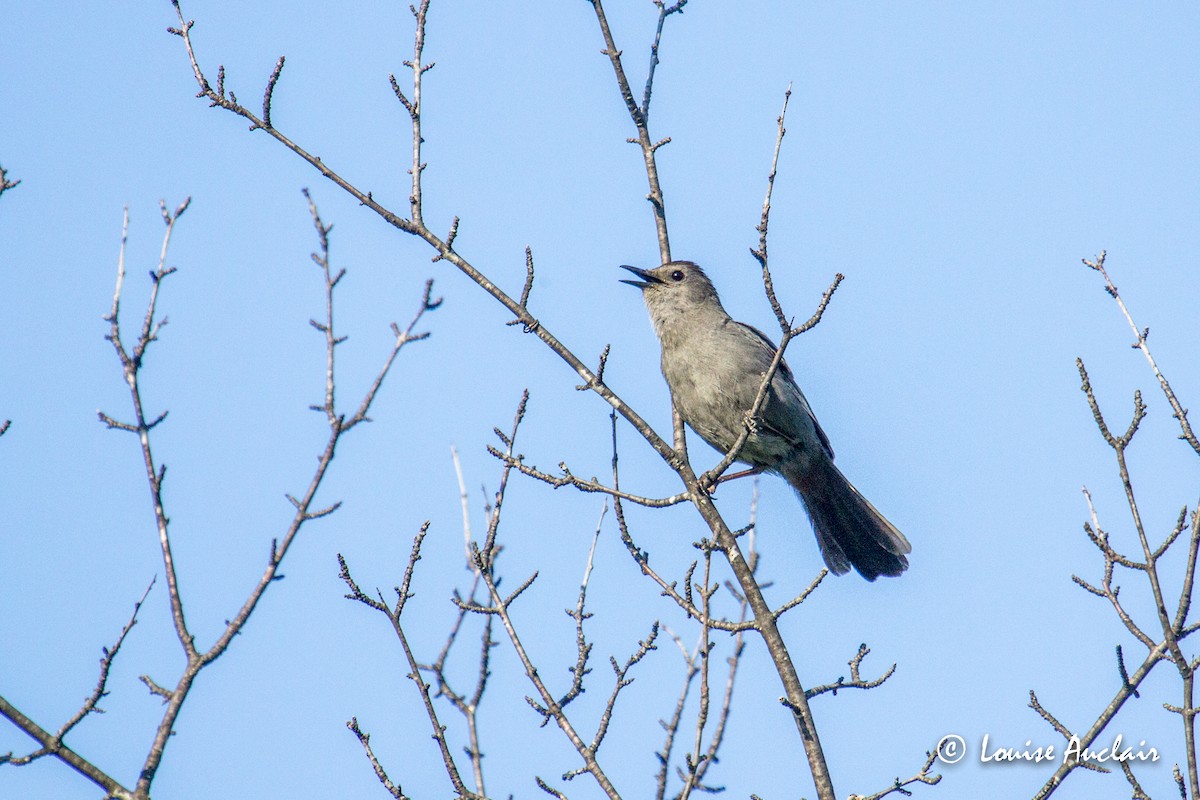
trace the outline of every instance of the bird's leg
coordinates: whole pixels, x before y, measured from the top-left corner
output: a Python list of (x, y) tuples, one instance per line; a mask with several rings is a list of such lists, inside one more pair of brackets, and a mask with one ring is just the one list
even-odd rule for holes
[(720, 477), (717, 482), (719, 483), (741, 478), (761, 474), (765, 468), (760, 466), (729, 474), (727, 474)]
[(735, 473), (723, 475), (719, 477), (714, 477), (710, 471), (700, 477), (700, 482), (708, 492), (711, 495), (715, 494), (716, 487), (721, 483), (728, 481), (759, 474), (763, 472), (766, 467), (759, 466), (740, 471)]

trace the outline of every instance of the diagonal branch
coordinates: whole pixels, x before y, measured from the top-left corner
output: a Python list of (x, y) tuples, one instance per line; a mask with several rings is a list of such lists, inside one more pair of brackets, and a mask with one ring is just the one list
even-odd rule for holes
[(651, 204), (655, 222), (662, 263), (671, 262), (671, 254), (663, 192), (659, 179), (655, 154), (658, 148), (670, 140), (652, 141), (648, 127), (648, 121), (654, 75), (659, 62), (658, 55), (664, 23), (667, 17), (681, 11), (687, 0), (667, 6), (658, 1), (659, 16), (642, 104), (638, 106), (622, 63), (622, 53), (617, 47), (604, 11), (602, 0), (591, 0), (605, 44), (605, 50), (601, 52), (609, 58), (618, 84), (619, 91), (637, 131), (637, 136), (629, 141), (639, 145), (642, 153), (649, 185), (649, 193), (646, 198)]
[(108, 694), (107, 683), (111, 667), (127, 636), (137, 623), (138, 614), (155, 583), (153, 579), (134, 606), (133, 612), (112, 646), (103, 648), (98, 679), (96, 685), (79, 710), (55, 733), (51, 735), (0, 696), (0, 713), (41, 744), (41, 748), (23, 756), (14, 756), (10, 753), (0, 755), (0, 764), (19, 766), (27, 765), (45, 756), (54, 756), (102, 788), (113, 797), (130, 798), (130, 792), (113, 778), (63, 744), (66, 735), (88, 716), (93, 713), (105, 713), (98, 705), (99, 701)]
[(1173, 415), (1179, 422), (1181, 429), (1181, 436), (1200, 456), (1200, 443), (1187, 418), (1187, 409), (1184, 409), (1174, 393), (1169, 383), (1159, 368), (1147, 345), (1149, 328), (1139, 329), (1105, 268), (1106, 253), (1102, 251), (1094, 260), (1082, 260), (1085, 265), (1100, 273), (1104, 280), (1106, 291), (1115, 301), (1132, 330), (1136, 338), (1132, 346), (1142, 352), (1146, 359), (1173, 411)]

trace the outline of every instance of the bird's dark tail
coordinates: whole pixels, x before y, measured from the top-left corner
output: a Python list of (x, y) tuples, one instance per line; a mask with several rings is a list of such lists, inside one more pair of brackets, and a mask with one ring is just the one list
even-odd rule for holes
[(826, 564), (834, 574), (845, 574), (852, 565), (869, 582), (881, 575), (898, 576), (908, 567), (907, 555), (912, 547), (903, 534), (874, 508), (829, 459), (820, 458), (805, 462), (794, 460), (785, 462), (779, 471), (799, 495), (810, 519)]

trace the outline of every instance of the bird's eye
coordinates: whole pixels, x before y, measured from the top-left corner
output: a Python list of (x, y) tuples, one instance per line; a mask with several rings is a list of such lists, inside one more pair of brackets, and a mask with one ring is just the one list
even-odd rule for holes
[(684, 279), (685, 275), (684, 271), (676, 269), (672, 272), (670, 277), (673, 281), (678, 282), (682, 281)]

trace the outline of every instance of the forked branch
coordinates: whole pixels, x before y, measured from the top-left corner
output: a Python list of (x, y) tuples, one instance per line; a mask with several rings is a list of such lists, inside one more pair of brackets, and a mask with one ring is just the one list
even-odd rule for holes
[[(1157, 545), (1151, 545), (1134, 489), (1126, 452), (1148, 411), (1140, 392), (1135, 392), (1131, 419), (1124, 433), (1117, 434), (1109, 427), (1082, 359), (1076, 359), (1082, 389), (1102, 439), (1112, 448), (1140, 556), (1131, 556), (1118, 550), (1101, 524), (1089, 491), (1084, 489), (1090, 520), (1084, 524), (1084, 531), (1103, 557), (1103, 574), (1098, 584), (1073, 575), (1072, 580), (1087, 592), (1107, 600), (1127, 631), (1146, 648), (1146, 656), (1138, 668), (1129, 670), (1122, 646), (1116, 647), (1116, 665), (1121, 687), (1085, 733), (1073, 738), (1071, 732), (1042, 706), (1032, 691), (1030, 706), (1062, 735), (1083, 749), (1090, 746), (1131, 697), (1140, 697), (1140, 687), (1155, 666), (1164, 660), (1173, 664), (1181, 677), (1182, 703), (1176, 706), (1165, 702), (1164, 707), (1181, 715), (1188, 772), (1186, 785), (1180, 772), (1176, 773), (1182, 796), (1200, 797), (1195, 738), (1195, 717), (1199, 712), (1193, 701), (1196, 664), (1185, 656), (1179, 643), (1200, 627), (1199, 623), (1187, 623), (1194, 588), (1196, 560), (1200, 547), (1200, 515), (1193, 511), (1191, 525), (1187, 525), (1187, 508), (1182, 509), (1172, 530)], [(1133, 347), (1142, 351), (1181, 427), (1181, 438), (1200, 454), (1187, 414), (1154, 359), (1147, 344), (1148, 329), (1139, 329), (1106, 270), (1104, 252), (1095, 259), (1083, 263), (1102, 276), (1106, 292), (1112, 297), (1136, 335)], [(1158, 626), (1137, 621), (1120, 598), (1120, 588), (1114, 577), (1119, 567), (1145, 576)], [(1159, 573), (1159, 562), (1171, 546), (1181, 538), (1185, 529), (1190, 532), (1186, 567), (1178, 601), (1168, 604)], [(1074, 769), (1085, 768), (1106, 771), (1101, 765), (1067, 758), (1038, 792), (1034, 800), (1048, 798)], [(1128, 764), (1121, 763), (1121, 769), (1135, 797), (1145, 794)]]

